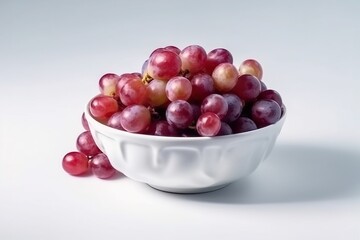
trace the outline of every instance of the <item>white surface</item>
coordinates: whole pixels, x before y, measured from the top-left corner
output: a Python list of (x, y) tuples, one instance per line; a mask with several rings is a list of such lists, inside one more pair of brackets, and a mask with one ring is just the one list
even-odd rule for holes
[[(360, 111), (358, 105), (360, 101), (358, 71), (360, 64), (360, 4), (356, 1), (196, 1), (145, 1), (135, 0), (124, 3), (119, 1), (21, 1), (0, 1), (0, 201), (0, 239), (248, 239), (360, 239)], [(67, 152), (75, 149), (75, 139), (82, 130), (80, 120), (84, 105), (97, 91), (97, 79), (107, 71), (117, 73), (138, 71), (146, 57), (154, 48), (170, 44), (184, 47), (193, 43), (202, 45), (208, 50), (218, 47), (225, 47), (231, 51), (237, 64), (249, 57), (258, 59), (264, 67), (264, 81), (282, 94), (288, 110), (288, 117), (275, 149), (268, 160), (251, 176), (216, 192), (199, 195), (177, 195), (164, 193), (122, 177), (106, 182), (91, 176), (77, 178), (67, 175), (61, 168), (61, 159)]]

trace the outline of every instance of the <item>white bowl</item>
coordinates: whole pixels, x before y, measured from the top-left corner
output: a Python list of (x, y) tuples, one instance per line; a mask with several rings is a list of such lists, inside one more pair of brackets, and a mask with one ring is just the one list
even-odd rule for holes
[(99, 122), (92, 117), (87, 106), (85, 110), (85, 114), (92, 135), (97, 145), (108, 157), (113, 167), (131, 179), (145, 183), (157, 189), (169, 192), (184, 193), (196, 193), (216, 190), (252, 173), (258, 166), (270, 153), (285, 121), (286, 112), (277, 123), (263, 128), (248, 132), (230, 135), (213, 137), (167, 137), (130, 133), (109, 127)]

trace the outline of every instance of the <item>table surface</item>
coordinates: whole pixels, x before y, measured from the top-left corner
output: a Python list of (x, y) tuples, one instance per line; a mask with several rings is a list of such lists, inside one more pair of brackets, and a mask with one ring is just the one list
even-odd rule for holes
[[(358, 105), (360, 101), (358, 72), (360, 63), (360, 4), (356, 1), (175, 1), (38, 1), (16, 1), (4, 0), (0, 5), (0, 239), (273, 239), (360, 239), (360, 111)], [(181, 48), (191, 44), (198, 44), (209, 50), (219, 47), (227, 48), (233, 53), (235, 66), (247, 58), (259, 59), (264, 69), (264, 83), (281, 93), (288, 110), (286, 122), (271, 155), (253, 174), (218, 191), (203, 194), (187, 195), (171, 194), (158, 191), (120, 175), (110, 180), (100, 180), (93, 176), (71, 177), (62, 170), (61, 161), (64, 154), (75, 149), (75, 140), (82, 131), (81, 115), (88, 100), (98, 92), (97, 81), (102, 74), (109, 72), (121, 73), (139, 71), (143, 62), (154, 48), (175, 44)]]

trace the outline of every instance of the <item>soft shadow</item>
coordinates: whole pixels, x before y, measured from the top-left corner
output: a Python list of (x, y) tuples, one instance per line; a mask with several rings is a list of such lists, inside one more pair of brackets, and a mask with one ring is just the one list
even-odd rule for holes
[(212, 192), (200, 194), (171, 194), (174, 196), (188, 200), (219, 203), (240, 204), (257, 204), (312, 201), (341, 198), (352, 198), (360, 196), (360, 152), (351, 152), (340, 149), (292, 144), (294, 145), (276, 145), (271, 155), (253, 174), (230, 185), (222, 189)]

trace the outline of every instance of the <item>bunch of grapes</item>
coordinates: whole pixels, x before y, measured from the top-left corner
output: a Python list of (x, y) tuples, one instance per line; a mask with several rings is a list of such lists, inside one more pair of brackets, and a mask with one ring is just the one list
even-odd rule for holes
[[(276, 123), (282, 116), (284, 108), (280, 94), (272, 89), (268, 89), (262, 80), (263, 71), (259, 62), (253, 59), (248, 59), (242, 62), (238, 68), (234, 66), (232, 53), (223, 48), (217, 48), (207, 53), (204, 48), (198, 45), (190, 45), (181, 50), (173, 45), (154, 50), (143, 64), (140, 72), (121, 74), (107, 73), (100, 78), (99, 83), (100, 94), (90, 100), (89, 109), (92, 116), (100, 122), (116, 129), (133, 133), (161, 136), (186, 137), (212, 137), (250, 131)], [(95, 159), (97, 154), (102, 154), (93, 143), (92, 137), (85, 124), (84, 125), (88, 132), (84, 133), (92, 142), (85, 147), (78, 146), (78, 150), (86, 155), (88, 159)], [(92, 153), (82, 148), (92, 149)], [(86, 124), (86, 118), (82, 121)]]

